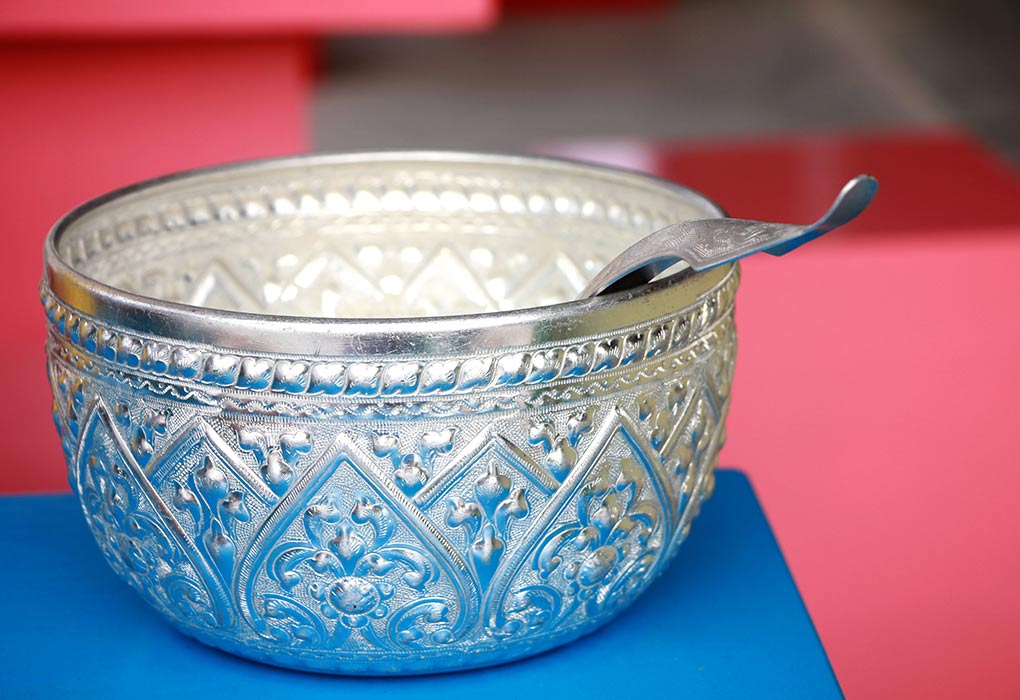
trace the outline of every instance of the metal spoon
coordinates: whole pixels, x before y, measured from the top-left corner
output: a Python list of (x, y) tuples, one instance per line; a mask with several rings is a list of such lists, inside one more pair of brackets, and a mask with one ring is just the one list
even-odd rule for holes
[(607, 264), (579, 295), (579, 299), (633, 288), (648, 282), (667, 269), (681, 262), (694, 271), (703, 271), (762, 251), (778, 257), (852, 220), (864, 210), (874, 197), (878, 186), (877, 180), (869, 175), (859, 175), (848, 182), (837, 196), (827, 213), (815, 223), (807, 226), (725, 218), (692, 220), (673, 224), (652, 233), (631, 246)]

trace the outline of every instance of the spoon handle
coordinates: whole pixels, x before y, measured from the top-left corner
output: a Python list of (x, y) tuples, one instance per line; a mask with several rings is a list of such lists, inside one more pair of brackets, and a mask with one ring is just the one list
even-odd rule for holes
[[(818, 221), (807, 227), (800, 233), (779, 240), (774, 244), (762, 250), (766, 253), (777, 256), (781, 256), (818, 237), (853, 220), (869, 205), (877, 192), (878, 182), (872, 175), (862, 174), (850, 180), (839, 193), (828, 211)], [(757, 252), (757, 249), (749, 252)]]
[(757, 252), (764, 252), (774, 255), (783, 255), (855, 218), (871, 201), (877, 190), (877, 181), (871, 175), (858, 175), (845, 185), (823, 217), (813, 224), (804, 226), (725, 218), (679, 222), (654, 232), (637, 242), (608, 264), (583, 290), (579, 298), (628, 289), (647, 282), (674, 265), (681, 262), (698, 272), (737, 260)]

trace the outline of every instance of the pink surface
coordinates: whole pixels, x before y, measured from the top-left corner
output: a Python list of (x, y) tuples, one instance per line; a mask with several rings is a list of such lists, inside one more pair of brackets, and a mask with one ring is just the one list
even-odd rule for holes
[(75, 205), (112, 188), (170, 171), (236, 159), (302, 151), (308, 147), (308, 116), (310, 81), (306, 64), (306, 45), (300, 41), (277, 40), (215, 43), (186, 42), (104, 45), (0, 45), (0, 104), (3, 108), (0, 136), (0, 190), (3, 194), (3, 273), (0, 277), (0, 298), (4, 299), (3, 341), (0, 345), (0, 433), (6, 446), (17, 446), (17, 460), (6, 459), (0, 477), (0, 492), (67, 489), (50, 418), (43, 359), (44, 325), (37, 294), (43, 237), (54, 221)]
[(9, 37), (67, 37), (122, 36), (134, 38), (144, 35), (176, 36), (213, 35), (280, 35), (368, 32), (416, 32), (474, 30), (490, 27), (498, 17), (498, 0), (299, 0), (288, 2), (274, 2), (267, 0), (176, 0), (172, 2), (148, 2), (136, 0), (5, 0), (0, 6), (0, 34)]
[(729, 436), (721, 462), (741, 465), (752, 477), (843, 686), (849, 698), (1020, 698), (1020, 644), (1020, 521), (1016, 504), (1020, 489), (1015, 440), (1020, 389), (1020, 227), (1000, 230), (961, 229), (936, 241), (891, 237), (871, 245), (848, 246), (826, 239), (782, 259), (764, 257), (747, 260), (738, 301), (739, 348)]

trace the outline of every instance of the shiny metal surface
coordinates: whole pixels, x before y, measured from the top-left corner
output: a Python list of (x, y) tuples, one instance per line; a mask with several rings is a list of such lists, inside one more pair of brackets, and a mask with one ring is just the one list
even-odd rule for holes
[(139, 185), (86, 204), (58, 223), (47, 240), (42, 295), (49, 321), (48, 358), (54, 417), (87, 522), (112, 568), (176, 627), (206, 643), (265, 662), (320, 672), (367, 674), (423, 673), (494, 664), (541, 651), (591, 631), (626, 607), (667, 564), (712, 485), (712, 472), (724, 435), (735, 346), (732, 312), (739, 271), (732, 265), (615, 295), (570, 302), (593, 273), (648, 230), (674, 220), (720, 216), (718, 208), (696, 193), (647, 176), (551, 159), (454, 153), (378, 153), (283, 159), (194, 172)]
[(877, 191), (878, 181), (870, 175), (860, 175), (845, 184), (825, 215), (813, 224), (804, 226), (725, 218), (678, 222), (650, 234), (613, 259), (588, 284), (578, 297), (582, 299), (605, 293), (626, 290), (648, 282), (680, 262), (687, 269), (702, 271), (724, 264), (731, 263), (758, 252), (765, 252), (775, 256), (783, 255), (853, 220), (868, 206)]

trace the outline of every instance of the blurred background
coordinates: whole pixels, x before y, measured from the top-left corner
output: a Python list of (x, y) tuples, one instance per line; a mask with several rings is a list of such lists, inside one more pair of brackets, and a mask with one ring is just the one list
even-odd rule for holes
[(530, 149), (549, 140), (587, 138), (716, 139), (836, 129), (865, 130), (962, 126), (1015, 164), (1020, 157), (1020, 7), (1010, 0), (963, 2), (940, 0), (795, 0), (571, 1), (509, 0), (500, 6), (504, 14), (488, 31), (461, 36), (336, 38), (325, 41), (324, 71), (314, 102), (314, 135), (317, 148), (412, 147), (427, 143), (444, 147), (511, 150)]
[(43, 235), (56, 218), (81, 201), (142, 178), (225, 161), (306, 151), (426, 147), (551, 153), (644, 169), (699, 188), (736, 216), (797, 222), (812, 221), (842, 183), (857, 172), (873, 172), (882, 183), (879, 198), (862, 220), (786, 260), (748, 260), (738, 310), (741, 345), (725, 461), (750, 474), (847, 697), (1020, 698), (1020, 554), (1015, 432), (1020, 348), (1020, 3), (1010, 0), (433, 0), (297, 0), (287, 3), (192, 0), (157, 4), (118, 0), (0, 0), (0, 175), (5, 227), (0, 423), (5, 445), (0, 492), (65, 491), (63, 460), (51, 424), (42, 352), (44, 325), (36, 294)]

